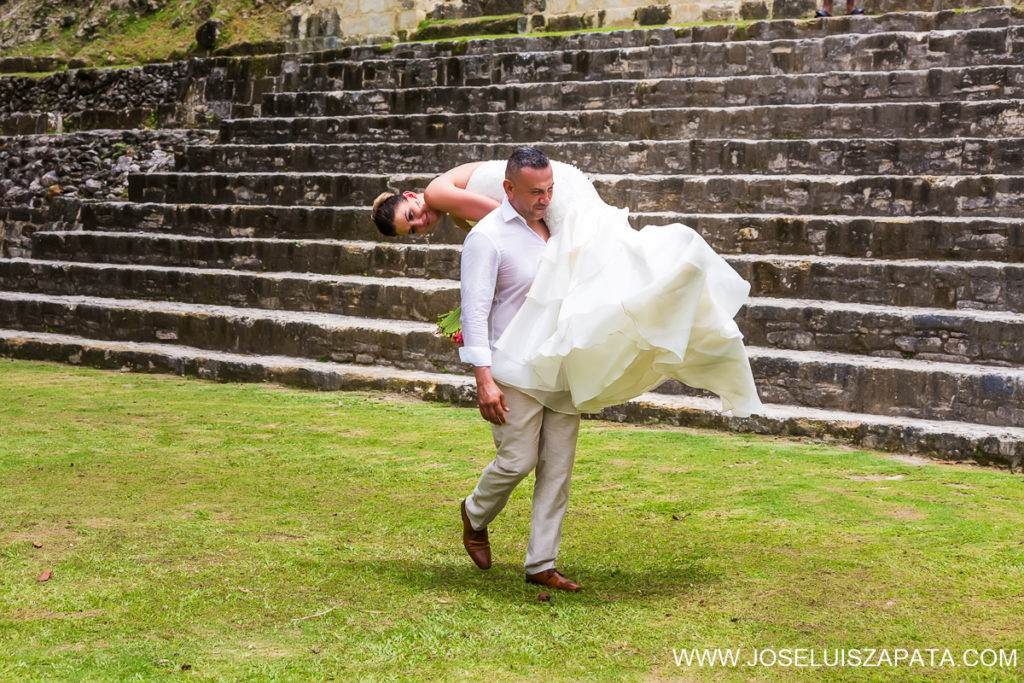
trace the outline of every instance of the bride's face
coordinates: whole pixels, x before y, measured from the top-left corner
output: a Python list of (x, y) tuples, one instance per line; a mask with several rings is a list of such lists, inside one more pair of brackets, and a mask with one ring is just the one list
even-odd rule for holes
[(397, 235), (422, 234), (431, 231), (440, 220), (441, 214), (427, 206), (422, 193), (404, 192), (405, 199), (396, 207), (393, 221)]

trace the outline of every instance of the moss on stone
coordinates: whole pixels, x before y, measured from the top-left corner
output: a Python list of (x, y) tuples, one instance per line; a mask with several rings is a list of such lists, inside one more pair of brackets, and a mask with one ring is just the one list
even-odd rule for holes
[(517, 18), (522, 15), (516, 14), (507, 14), (505, 15), (491, 15), (469, 18), (432, 20), (428, 19), (420, 22), (417, 28), (421, 30), (425, 28), (434, 26), (455, 25), (467, 23), (473, 23), (486, 21), (510, 19), (511, 18)]

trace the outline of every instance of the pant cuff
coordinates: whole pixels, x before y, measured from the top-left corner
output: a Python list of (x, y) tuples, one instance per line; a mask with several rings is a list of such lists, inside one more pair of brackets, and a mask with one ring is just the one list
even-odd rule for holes
[(536, 574), (556, 567), (554, 560), (536, 565), (525, 565), (524, 569), (526, 574)]

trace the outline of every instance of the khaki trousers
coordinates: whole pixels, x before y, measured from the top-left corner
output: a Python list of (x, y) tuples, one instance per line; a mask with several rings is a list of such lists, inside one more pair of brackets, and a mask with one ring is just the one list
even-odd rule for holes
[(526, 573), (532, 574), (554, 567), (560, 541), (562, 524), (567, 506), (580, 420), (580, 415), (560, 413), (549, 409), (531, 397), (511, 387), (499, 384), (509, 408), (504, 425), (491, 425), (497, 452), (495, 458), (485, 469), (473, 492), (466, 500), (466, 512), (473, 527), (478, 530), (487, 526), (504, 508), (512, 491), (532, 470), (536, 470), (532, 502), (531, 527), (525, 562)]

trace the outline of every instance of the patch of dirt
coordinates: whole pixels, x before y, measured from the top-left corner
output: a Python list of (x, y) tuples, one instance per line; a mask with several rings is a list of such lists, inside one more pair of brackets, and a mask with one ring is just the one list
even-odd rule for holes
[(78, 522), (78, 526), (86, 527), (96, 529), (107, 529), (122, 525), (124, 524), (124, 521), (116, 518), (92, 518), (94, 519), (83, 520)]
[[(54, 612), (38, 609), (30, 609), (20, 608), (11, 613), (10, 618), (15, 621), (35, 621), (59, 619), (77, 619), (97, 617), (104, 614), (102, 610), (95, 609), (78, 612)], [(68, 646), (64, 649), (76, 649), (76, 646)]]
[(17, 543), (22, 542), (28, 544), (35, 542), (42, 543), (43, 549), (57, 547), (67, 547), (68, 543), (78, 539), (78, 535), (73, 525), (59, 524), (48, 522), (44, 523), (34, 522), (29, 524), (29, 529), (18, 532), (10, 536), (7, 543)]
[(939, 464), (943, 461), (908, 454), (896, 453), (878, 453), (883, 457), (903, 463), (921, 466), (928, 465), (934, 465)]
[(900, 508), (890, 511), (890, 515), (898, 519), (907, 520), (919, 520), (924, 519), (926, 515), (918, 511), (911, 508)]
[(262, 541), (278, 541), (301, 540), (305, 539), (305, 536), (294, 535), (285, 533), (274, 533), (272, 534), (262, 534), (258, 535), (258, 539)]
[(905, 478), (905, 475), (893, 475), (871, 474), (869, 475), (847, 475), (848, 479), (860, 481), (883, 481), (900, 480)]

